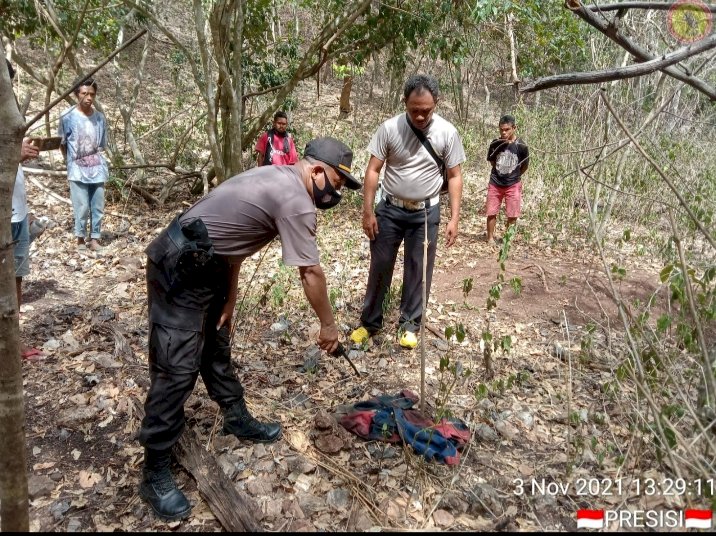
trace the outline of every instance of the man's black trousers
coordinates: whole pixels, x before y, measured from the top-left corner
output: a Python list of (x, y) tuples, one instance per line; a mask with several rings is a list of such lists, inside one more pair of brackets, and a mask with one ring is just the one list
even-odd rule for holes
[(395, 206), (384, 200), (378, 204), (375, 211), (379, 232), (370, 244), (371, 257), (370, 270), (361, 321), (361, 325), (372, 332), (382, 329), (385, 298), (389, 290), (400, 245), (404, 240), (404, 269), (399, 322), (400, 327), (408, 331), (418, 332), (422, 315), (422, 291), (425, 220), (427, 216), (428, 243), (427, 262), (427, 296), (429, 296), (437, 244), (437, 239), (440, 220), (440, 205), (436, 204), (424, 210), (412, 211)]
[[(227, 297), (229, 281), (229, 265), (224, 259), (215, 256), (190, 277), (179, 277), (174, 269), (163, 262), (156, 263), (148, 258), (146, 271), (149, 315), (149, 365), (151, 385), (145, 402), (145, 416), (139, 436), (140, 443), (146, 447), (159, 450), (171, 448), (178, 440), (184, 426), (184, 405), (192, 391), (200, 372), (210, 397), (224, 409), (243, 398), (243, 389), (232, 368), (231, 361), (229, 326), (223, 326), (217, 333), (216, 326)], [(168, 248), (174, 247), (173, 243), (165, 240)]]

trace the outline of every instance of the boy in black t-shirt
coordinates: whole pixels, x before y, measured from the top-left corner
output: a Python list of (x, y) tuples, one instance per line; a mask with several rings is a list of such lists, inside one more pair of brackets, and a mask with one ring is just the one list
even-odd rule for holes
[(521, 205), (522, 177), (527, 170), (529, 162), (529, 151), (525, 142), (516, 136), (516, 129), (515, 118), (510, 115), (503, 115), (499, 121), (500, 138), (493, 140), (488, 148), (487, 159), (492, 164), (492, 169), (488, 186), (487, 203), (487, 244), (493, 243), (497, 217), (503, 198), (505, 201), (505, 207), (508, 228), (515, 223), (520, 215)]

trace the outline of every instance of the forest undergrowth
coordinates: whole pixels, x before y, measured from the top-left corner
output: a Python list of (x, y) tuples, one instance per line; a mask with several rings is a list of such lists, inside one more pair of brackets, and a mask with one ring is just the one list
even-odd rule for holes
[[(466, 152), (460, 239), (448, 250), (441, 236), (425, 326), (425, 403), (431, 416), (462, 419), (472, 433), (456, 467), (428, 463), (405, 446), (351, 437), (336, 421), (355, 402), (405, 389), (420, 392), (420, 351), (402, 351), (395, 338), (402, 271), (400, 261), (384, 306), (387, 322), (382, 335), (348, 353), (363, 375), (355, 377), (346, 362), (316, 352), (317, 325), (295, 270), (281, 264), (278, 240), (243, 263), (232, 340), (233, 358), (253, 412), (262, 419), (280, 419), (286, 438), (274, 446), (252, 445), (219, 435), (220, 415), (200, 381), (187, 406), (187, 427), (249, 502), (265, 530), (575, 530), (577, 509), (631, 510), (716, 509), (714, 494), (716, 455), (716, 260), (712, 234), (716, 194), (716, 151), (712, 109), (693, 91), (659, 73), (622, 83), (559, 89), (515, 98), (507, 88), (472, 85), (464, 100), (455, 65), (414, 54), (403, 71), (432, 69), (445, 88), (437, 112), (457, 124)], [(68, 247), (72, 221), (65, 179), (28, 171), (31, 209), (54, 223), (33, 246), (33, 265), (21, 316), (23, 338), (49, 355), (43, 362), (24, 363), (32, 530), (166, 530), (136, 495), (143, 454), (136, 440), (138, 412), (148, 386), (143, 248), (171, 219), (213, 185), (204, 114), (194, 113), (202, 96), (192, 84), (184, 52), (157, 38), (152, 44), (139, 100), (133, 101), (132, 122), (119, 112), (135, 74), (110, 65), (100, 76), (100, 101), (112, 125), (112, 171), (107, 193), (106, 255), (81, 255)], [(348, 67), (333, 64), (296, 87), (284, 101), (299, 151), (315, 136), (335, 136), (354, 148), (357, 177), (368, 164), (368, 139), (382, 121), (401, 111), (392, 65), (376, 54), (352, 79), (352, 112), (339, 115), (339, 101)], [(358, 321), (368, 273), (370, 247), (360, 228), (362, 195), (347, 191), (339, 208), (319, 214), (318, 240), (332, 304), (344, 342)], [(524, 208), (515, 232), (505, 233), (503, 215), (498, 226), (499, 248), (485, 244), (486, 150), (503, 112), (517, 116), (518, 133), (530, 146), (530, 168), (524, 180)], [(168, 526), (176, 531), (221, 530), (222, 526), (188, 471), (178, 471), (180, 484), (196, 507), (191, 518)], [(273, 97), (261, 94), (248, 101), (245, 119), (259, 118)], [(269, 81), (282, 74), (269, 64), (250, 66)], [(38, 166), (60, 168), (58, 155), (46, 152)], [(145, 69), (140, 53), (129, 51), (128, 58)], [(247, 149), (240, 160), (248, 168), (254, 157)], [(26, 79), (20, 78), (19, 94), (31, 91)], [(140, 153), (150, 167), (134, 166)]]
[[(286, 429), (286, 443), (258, 452), (216, 435), (217, 413), (201, 385), (190, 401), (189, 423), (239, 487), (255, 500), (265, 529), (335, 529), (338, 518), (344, 530), (372, 528), (512, 529), (573, 529), (576, 508), (644, 509), (707, 506), (711, 457), (699, 404), (697, 347), (686, 345), (685, 293), (674, 251), (669, 249), (666, 223), (630, 200), (617, 199), (602, 239), (595, 242), (593, 230), (605, 209), (589, 212), (594, 183), (586, 182), (581, 191), (567, 179), (578, 176), (565, 154), (595, 142), (575, 138), (576, 126), (565, 124), (564, 136), (555, 134), (550, 112), (518, 108), (522, 134), (533, 149), (533, 161), (525, 183), (525, 213), (514, 236), (504, 235), (500, 252), (484, 245), (484, 205), (486, 165), (480, 158), (485, 141), (464, 132), (470, 158), (467, 164), (460, 242), (448, 251), (441, 242), (428, 315), (426, 403), (430, 414), (456, 417), (469, 424), (473, 435), (457, 468), (443, 467), (426, 462), (409, 450), (347, 436), (332, 420), (346, 404), (406, 388), (419, 392), (418, 353), (401, 350), (392, 336), (399, 302), (400, 267), (385, 306), (388, 320), (384, 337), (350, 353), (365, 378), (354, 379), (345, 363), (321, 356), (315, 372), (300, 372), (311, 355), (317, 327), (294, 270), (281, 265), (278, 243), (248, 260), (242, 269), (233, 343), (237, 367), (255, 412), (264, 418), (280, 418)], [(339, 209), (320, 214), (318, 238), (331, 301), (344, 337), (357, 323), (367, 278), (368, 244), (359, 227), (361, 195), (349, 192)], [(139, 425), (123, 397), (143, 400), (146, 311), (140, 274), (105, 293), (104, 304), (120, 313), (122, 331), (133, 349), (130, 369), (133, 388), (118, 396), (125, 432), (118, 436), (130, 460), (120, 496), (128, 505), (120, 516), (106, 515), (93, 520), (96, 527), (146, 528), (154, 524), (134, 498), (139, 450), (131, 438)], [(129, 234), (118, 236), (109, 258), (57, 263), (93, 274), (142, 262), (141, 246), (182, 206), (192, 201), (188, 191), (163, 209), (143, 214), (134, 211), (138, 199), (113, 191), (115, 212), (133, 216)], [(332, 107), (330, 97), (321, 100), (304, 119), (298, 111), (292, 120), (306, 137), (322, 134), (366, 139), (378, 120), (379, 113), (351, 121), (314, 123), (313, 115), (326, 117)], [(703, 495), (644, 493), (644, 484), (667, 481), (678, 487), (688, 480), (703, 482)], [(202, 507), (180, 530), (210, 529), (214, 519), (196, 491), (189, 496)], [(701, 268), (692, 270), (692, 281), (702, 294), (698, 303), (709, 307), (713, 285)], [(692, 265), (704, 266), (698, 237), (694, 233), (685, 242)], [(114, 355), (115, 339), (106, 337), (101, 345)], [(357, 161), (366, 160), (365, 148), (356, 147)], [(191, 480), (184, 474), (185, 489), (192, 490)], [(658, 198), (658, 188), (642, 193)], [(97, 400), (85, 394), (90, 407)], [(488, 354), (492, 370), (485, 369)]]

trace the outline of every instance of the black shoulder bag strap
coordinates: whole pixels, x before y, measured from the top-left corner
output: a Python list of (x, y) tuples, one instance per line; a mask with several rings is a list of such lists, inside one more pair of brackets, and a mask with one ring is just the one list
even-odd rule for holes
[[(275, 135), (275, 131), (271, 129), (266, 132), (268, 133), (266, 150), (264, 154), (264, 165), (268, 165), (272, 164), (272, 155), (271, 155), (273, 148), (273, 136)], [(287, 157), (290, 151), (289, 138), (289, 134), (286, 132), (283, 139), (283, 151)]]
[(267, 131), (267, 141), (264, 154), (264, 165), (271, 165), (272, 163), (273, 138), (274, 132), (273, 128)]
[(415, 135), (431, 156), (435, 161), (443, 177), (443, 183), (441, 187), (440, 193), (445, 193), (448, 191), (447, 184), (447, 172), (444, 160), (438, 156), (422, 131), (415, 127), (411, 122), (406, 113), (406, 120)]

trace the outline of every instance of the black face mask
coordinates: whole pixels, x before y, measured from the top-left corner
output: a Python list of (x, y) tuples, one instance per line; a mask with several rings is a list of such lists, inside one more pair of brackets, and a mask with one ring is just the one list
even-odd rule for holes
[(324, 210), (329, 209), (337, 205), (341, 200), (342, 196), (333, 186), (326, 175), (324, 173), (325, 181), (325, 185), (323, 189), (318, 189), (315, 179), (313, 179), (313, 191), (315, 206), (320, 209)]

